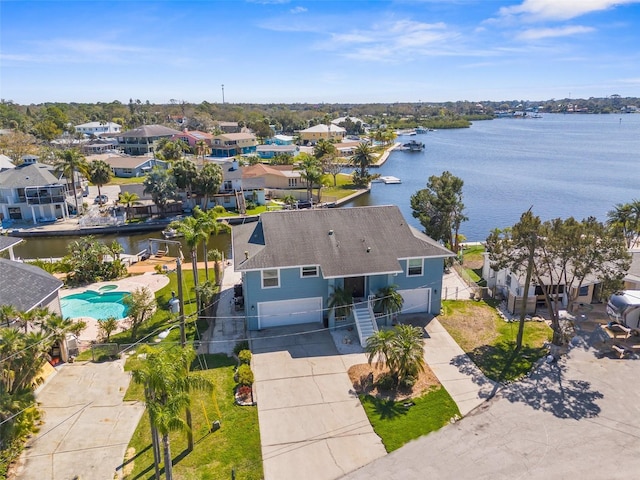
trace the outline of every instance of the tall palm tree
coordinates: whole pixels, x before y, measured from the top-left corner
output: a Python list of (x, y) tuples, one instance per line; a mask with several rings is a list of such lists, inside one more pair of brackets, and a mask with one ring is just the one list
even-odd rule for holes
[(299, 162), (293, 170), (299, 170), (301, 179), (305, 182), (307, 193), (307, 200), (311, 200), (312, 196), (312, 191), (314, 184), (318, 183), (322, 176), (322, 168), (319, 160), (311, 155), (304, 153), (298, 155)]
[(418, 374), (418, 372), (424, 370), (424, 365), (423, 332), (419, 327), (414, 327), (410, 325), (399, 325), (395, 327), (395, 336), (393, 343), (392, 354), (394, 358), (394, 364), (396, 368), (397, 377), (399, 382)]
[(223, 268), (222, 269), (223, 254), (219, 249), (215, 249), (208, 252), (208, 259), (214, 261), (215, 283), (218, 287), (222, 284)]
[(18, 318), (18, 312), (16, 308), (11, 305), (5, 304), (0, 306), (0, 326), (9, 326), (11, 322)]
[(198, 175), (195, 181), (195, 188), (198, 193), (204, 196), (204, 203), (203, 208), (205, 211), (208, 209), (209, 197), (218, 193), (223, 181), (223, 173), (221, 168), (219, 165), (211, 163), (207, 163), (198, 174)]
[(171, 200), (175, 199), (177, 195), (177, 186), (174, 177), (166, 170), (155, 167), (146, 177), (143, 183), (144, 185), (144, 193), (150, 193), (153, 201), (163, 215), (165, 212), (167, 203)]
[(387, 326), (393, 314), (401, 311), (404, 300), (400, 293), (397, 292), (398, 286), (396, 285), (388, 285), (388, 286), (380, 288), (376, 294), (376, 304), (381, 308), (387, 319)]
[(77, 195), (76, 184), (76, 175), (81, 174), (87, 176), (89, 172), (89, 167), (85, 157), (78, 151), (74, 149), (69, 149), (56, 152), (56, 161), (54, 165), (55, 171), (58, 175), (63, 175), (68, 181), (71, 180), (71, 183), (77, 216), (80, 212)]
[(372, 149), (368, 143), (360, 143), (356, 148), (352, 157), (352, 161), (353, 165), (359, 169), (360, 178), (365, 178), (368, 174), (368, 167), (373, 163), (374, 159), (374, 155)]
[(395, 336), (395, 332), (392, 330), (379, 330), (367, 339), (366, 349), (365, 349), (368, 355), (368, 363), (372, 364), (375, 359), (377, 363), (385, 365), (391, 369), (390, 363), (392, 363), (394, 358), (391, 352), (392, 350), (392, 342)]
[(353, 304), (353, 295), (345, 289), (341, 287), (334, 286), (328, 300), (328, 308), (331, 309), (336, 317), (346, 317), (350, 315)]
[(190, 406), (190, 392), (195, 390), (212, 391), (213, 385), (204, 377), (190, 373), (190, 365), (196, 355), (191, 347), (175, 351), (157, 351), (148, 355), (146, 361), (137, 369), (132, 372), (132, 377), (135, 382), (144, 386), (145, 399), (152, 428), (152, 437), (157, 438), (157, 431), (162, 437), (165, 476), (168, 480), (172, 479), (172, 462), (169, 433), (173, 431), (190, 431), (190, 426), (180, 417)]
[[(198, 173), (196, 165), (191, 160), (185, 159), (174, 161), (172, 171), (177, 187), (186, 192), (188, 200), (191, 200), (193, 189)], [(189, 206), (194, 207), (191, 203)]]
[(132, 205), (139, 203), (140, 197), (135, 193), (127, 191), (119, 193), (118, 203), (125, 205), (126, 211), (127, 220), (130, 219), (130, 210)]
[(204, 165), (204, 160), (209, 151), (209, 147), (205, 141), (203, 140), (198, 140), (195, 144), (195, 150), (197, 158), (201, 158), (202, 162), (203, 167)]
[(89, 178), (92, 183), (98, 187), (98, 197), (101, 205), (102, 203), (101, 187), (106, 184), (111, 180), (112, 176), (112, 171), (110, 166), (105, 162), (101, 160), (97, 160), (92, 162), (89, 168)]
[(230, 227), (228, 223), (218, 221), (218, 217), (226, 213), (225, 207), (217, 206), (212, 209), (204, 213), (209, 217), (209, 221), (204, 223), (207, 230), (207, 240), (203, 242), (203, 250), (206, 274), (206, 278), (208, 281), (208, 262), (209, 258), (208, 249), (208, 240), (211, 235), (216, 236), (222, 233), (230, 233)]
[[(192, 265), (192, 269), (194, 281), (194, 286), (198, 288), (198, 281), (197, 250), (198, 246), (201, 242), (205, 242), (208, 238), (208, 228), (209, 219), (204, 215), (199, 215), (196, 217), (199, 208), (194, 209), (194, 216), (189, 216), (177, 221), (172, 222), (169, 226), (183, 235), (186, 243), (190, 250)], [(199, 305), (198, 298), (195, 302)]]

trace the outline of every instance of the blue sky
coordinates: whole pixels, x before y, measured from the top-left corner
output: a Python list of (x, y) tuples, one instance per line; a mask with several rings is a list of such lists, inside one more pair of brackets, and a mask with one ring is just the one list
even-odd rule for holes
[(51, 101), (72, 102), (127, 101), (131, 98), (166, 104), (171, 99), (190, 102), (222, 102), (222, 83), (226, 101), (234, 103), (307, 102), (430, 102), (604, 97), (609, 95), (640, 96), (640, 0), (515, 0), (281, 1), (277, 0), (193, 1), (0, 1), (0, 98), (24, 104)]

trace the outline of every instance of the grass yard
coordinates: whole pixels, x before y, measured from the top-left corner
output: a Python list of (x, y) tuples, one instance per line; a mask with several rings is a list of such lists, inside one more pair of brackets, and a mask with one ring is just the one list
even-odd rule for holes
[[(174, 468), (174, 478), (187, 480), (227, 480), (232, 477), (232, 470), (235, 471), (235, 478), (245, 480), (258, 480), (263, 478), (257, 406), (243, 407), (235, 405), (233, 392), (235, 384), (233, 377), (236, 361), (224, 355), (200, 355), (194, 362), (193, 371), (201, 370), (214, 384), (214, 394), (197, 392), (193, 394), (192, 407), (194, 450), (187, 454), (187, 439), (185, 433), (172, 433), (170, 437)], [(149, 418), (146, 412), (139, 423), (128, 447), (124, 470), (126, 480), (153, 479), (154, 473)], [(125, 397), (126, 400), (143, 400), (142, 387), (132, 382)], [(208, 430), (214, 420), (220, 420), (221, 428), (213, 433)], [(132, 358), (127, 363), (127, 369), (135, 368), (137, 360)], [(201, 369), (199, 360), (206, 364)]]
[(551, 339), (552, 331), (545, 322), (526, 322), (522, 349), (516, 355), (514, 350), (518, 327), (518, 322), (507, 323), (500, 318), (494, 308), (484, 302), (456, 301), (443, 301), (443, 313), (437, 319), (488, 378), (501, 382), (517, 380), (528, 373), (536, 361), (547, 353), (543, 344)]
[(451, 418), (460, 415), (457, 405), (442, 386), (432, 388), (429, 392), (411, 400), (414, 405), (409, 407), (404, 406), (407, 401), (396, 401), (377, 398), (369, 395), (361, 395), (360, 400), (371, 423), (376, 433), (382, 440), (387, 452), (392, 452), (412, 440), (441, 428), (449, 422)]
[(352, 181), (351, 175), (341, 173), (336, 176), (336, 187), (333, 186), (333, 176), (329, 174), (323, 176), (328, 182), (328, 187), (322, 189), (322, 195), (323, 199), (327, 199), (329, 197), (333, 197), (338, 200), (357, 192), (357, 190)]
[(474, 283), (481, 283), (482, 268), (484, 261), (483, 253), (486, 251), (483, 245), (473, 245), (463, 250), (463, 260), (462, 264), (465, 271)]

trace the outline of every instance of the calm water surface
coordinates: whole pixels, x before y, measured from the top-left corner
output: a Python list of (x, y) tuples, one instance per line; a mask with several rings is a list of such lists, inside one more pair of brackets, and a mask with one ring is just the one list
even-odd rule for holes
[(401, 178), (402, 185), (373, 184), (371, 193), (354, 201), (351, 205), (397, 204), (411, 223), (419, 227), (419, 222), (411, 216), (410, 196), (425, 186), (429, 176), (438, 175), (447, 170), (464, 180), (463, 195), (469, 221), (462, 224), (462, 232), (470, 242), (484, 240), (492, 229), (513, 225), (529, 207), (544, 220), (572, 216), (581, 219), (591, 215), (605, 221), (607, 212), (617, 203), (625, 203), (640, 197), (640, 115), (549, 115), (536, 119), (499, 119), (474, 123), (470, 129), (442, 130), (411, 137), (399, 137), (398, 141), (419, 140), (426, 144), (425, 150), (419, 153), (402, 151), (392, 153), (387, 163), (377, 171), (382, 175), (391, 175)]
[[(545, 115), (538, 119), (500, 119), (476, 122), (468, 129), (441, 130), (411, 137), (399, 137), (398, 141), (418, 140), (426, 143), (426, 150), (417, 153), (403, 151), (393, 152), (385, 165), (377, 173), (399, 177), (404, 182), (400, 185), (373, 184), (371, 193), (355, 200), (348, 206), (396, 204), (414, 226), (421, 227), (411, 214), (410, 195), (425, 187), (429, 175), (440, 175), (447, 170), (464, 180), (463, 195), (469, 221), (463, 223), (461, 231), (469, 241), (483, 241), (492, 229), (512, 226), (529, 207), (543, 219), (573, 216), (579, 220), (591, 215), (605, 221), (607, 212), (617, 203), (625, 203), (640, 197), (640, 115)], [(67, 252), (67, 245), (74, 237), (59, 237), (43, 239), (32, 239), (16, 249), (18, 255), (24, 258), (64, 256)], [(126, 253), (136, 253), (146, 248), (148, 237), (161, 238), (158, 233), (128, 236), (112, 235), (101, 237), (106, 243), (116, 239), (124, 248)], [(229, 234), (211, 238), (210, 247), (220, 249), (229, 257), (231, 248)]]

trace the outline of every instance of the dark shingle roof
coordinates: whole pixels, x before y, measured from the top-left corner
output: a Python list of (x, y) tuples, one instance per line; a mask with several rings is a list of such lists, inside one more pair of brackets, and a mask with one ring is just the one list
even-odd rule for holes
[(28, 311), (37, 306), (50, 295), (58, 290), (62, 287), (63, 283), (50, 274), (39, 268), (31, 265), (0, 258), (0, 305), (13, 305), (17, 310), (24, 311)]
[(1, 252), (21, 243), (24, 239), (15, 237), (0, 236), (0, 252)]
[(430, 238), (409, 226), (396, 205), (367, 207), (269, 212), (262, 213), (260, 222), (232, 227), (235, 265), (237, 270), (250, 270), (309, 265), (320, 265), (324, 278), (402, 272), (399, 259), (415, 257), (451, 257), (451, 252)]
[(0, 173), (0, 185), (4, 188), (20, 188), (34, 186), (43, 186), (53, 184), (62, 184), (50, 171), (51, 167), (40, 163), (36, 163), (4, 171)]

